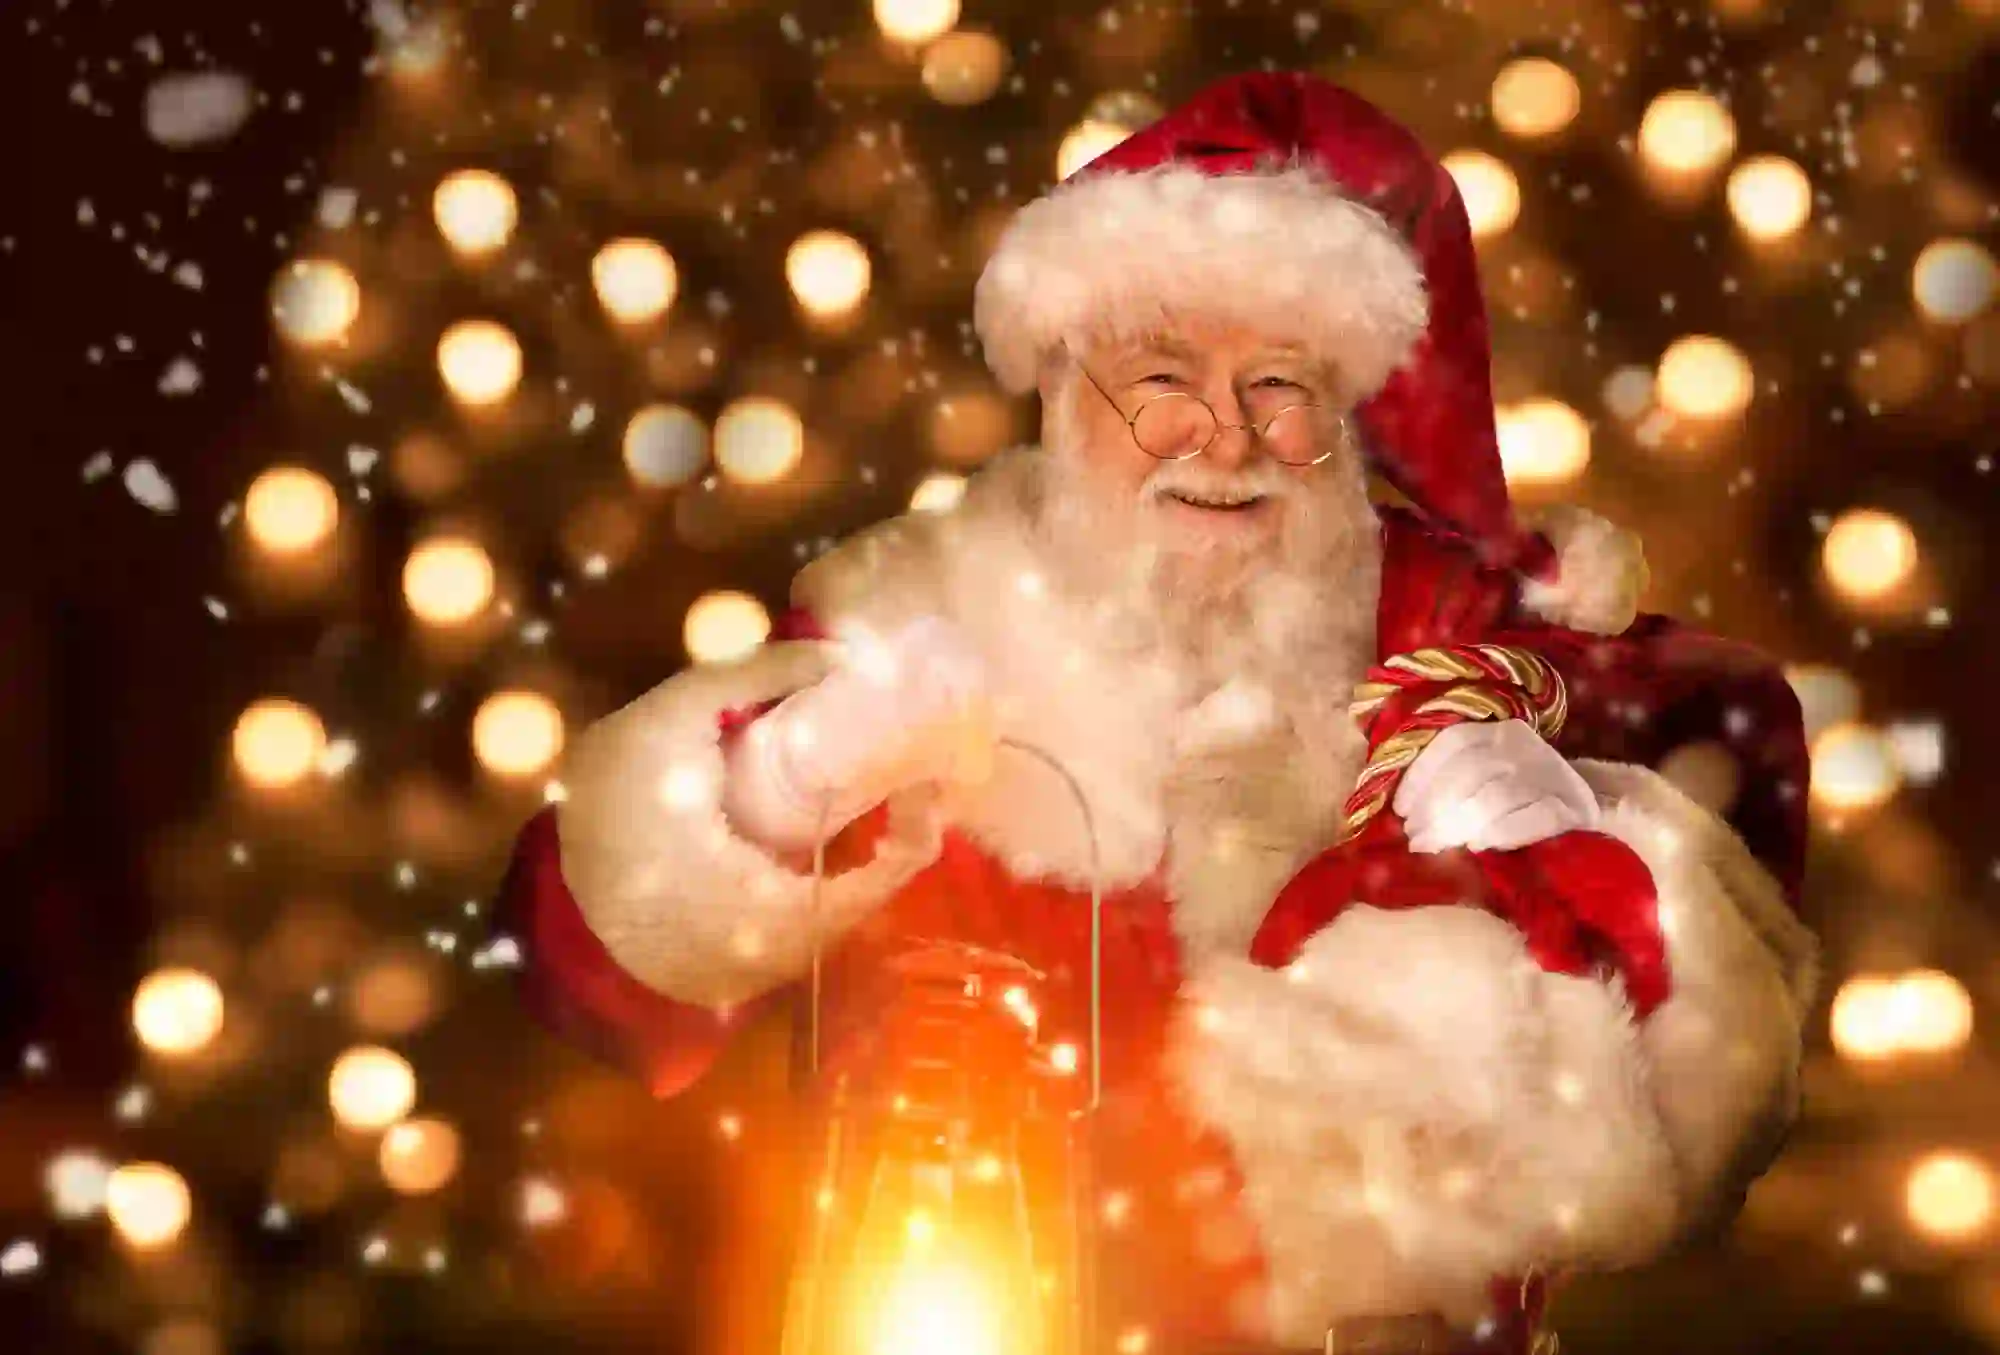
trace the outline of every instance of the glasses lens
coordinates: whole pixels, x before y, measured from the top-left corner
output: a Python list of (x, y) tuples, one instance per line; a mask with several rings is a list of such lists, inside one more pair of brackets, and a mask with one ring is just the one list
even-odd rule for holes
[(1287, 465), (1311, 465), (1326, 457), (1333, 448), (1336, 421), (1327, 416), (1320, 406), (1298, 405), (1280, 411), (1265, 424), (1264, 438), (1266, 449), (1273, 459)]
[(1217, 426), (1215, 416), (1204, 402), (1186, 394), (1170, 393), (1151, 398), (1140, 407), (1133, 424), (1134, 436), (1142, 450), (1152, 457), (1163, 460), (1182, 460), (1198, 454), (1213, 440)]

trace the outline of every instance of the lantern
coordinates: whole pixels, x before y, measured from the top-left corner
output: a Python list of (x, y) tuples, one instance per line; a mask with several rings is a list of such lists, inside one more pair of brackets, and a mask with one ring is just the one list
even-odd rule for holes
[(915, 942), (884, 966), (877, 1020), (827, 1068), (818, 1068), (818, 971), (814, 979), (813, 1060), (825, 1112), (823, 1149), (816, 1165), (786, 1313), (782, 1355), (1081, 1355), (1090, 1320), (1085, 1128), (1095, 1094), (1083, 1090), (1073, 1062), (1041, 1044), (1036, 1021), (1044, 976), (1012, 956), (956, 942)]

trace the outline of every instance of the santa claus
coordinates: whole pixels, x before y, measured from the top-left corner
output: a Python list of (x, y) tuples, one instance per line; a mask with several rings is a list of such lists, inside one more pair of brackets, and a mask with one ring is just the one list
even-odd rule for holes
[[(1645, 567), (1630, 536), (1575, 509), (1517, 524), (1501, 473), (1474, 250), (1455, 183), (1406, 132), (1357, 96), (1309, 77), (1268, 73), (1216, 84), (1019, 213), (976, 290), (976, 325), (1001, 383), (1042, 397), (1042, 446), (1005, 455), (973, 477), (955, 510), (902, 517), (843, 544), (798, 575), (787, 626), (751, 657), (683, 671), (586, 731), (567, 761), (567, 799), (525, 828), (503, 900), (533, 1002), (558, 1029), (645, 1072), (662, 1095), (687, 1084), (746, 1018), (790, 992), (822, 951), (830, 1043), (866, 1031), (865, 972), (909, 936), (951, 936), (1013, 953), (1054, 977), (1046, 1025), (1084, 1035), (1091, 883), (1102, 885), (1106, 1041), (1099, 1161), (1138, 1238), (1117, 1324), (1146, 1328), (1152, 1349), (1525, 1349), (1536, 1340), (1548, 1274), (1638, 1263), (1728, 1216), (1792, 1120), (1815, 945), (1796, 917), (1807, 772), (1797, 705), (1775, 668), (1752, 652), (1636, 610)], [(1543, 663), (1570, 705), (1560, 736), (1520, 720), (1466, 721), (1427, 741), (1385, 804), (1415, 860), (1518, 851), (1572, 833), (1622, 841), (1651, 875), (1583, 952), (1558, 958), (1535, 927), (1470, 895), (1327, 909), (1278, 948), (1251, 948), (1287, 881), (1335, 842), (1370, 746), (1348, 706), (1372, 668), (1394, 654), (1496, 640)], [(1739, 775), (1727, 803), (1696, 804), (1653, 768), (1696, 742), (1728, 749)]]

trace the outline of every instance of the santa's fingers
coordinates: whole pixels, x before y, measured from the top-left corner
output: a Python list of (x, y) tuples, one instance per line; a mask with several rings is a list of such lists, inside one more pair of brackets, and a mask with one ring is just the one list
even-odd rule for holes
[(1543, 798), (1539, 790), (1504, 767), (1469, 796), (1454, 796), (1435, 805), (1410, 839), (1411, 849), (1425, 854), (1457, 847), (1479, 849), (1489, 828), (1498, 820)]
[(1442, 730), (1405, 773), (1391, 806), (1416, 832), (1423, 833), (1442, 808), (1464, 803), (1511, 769), (1508, 760), (1494, 756), (1490, 748), (1490, 736), (1483, 738), (1479, 727), (1465, 723)]
[(1478, 834), (1472, 849), (1483, 851), (1513, 851), (1585, 826), (1572, 807), (1561, 799), (1546, 797), (1511, 811), (1495, 819)]
[(1477, 758), (1479, 739), (1474, 724), (1462, 723), (1438, 731), (1404, 772), (1391, 805), (1398, 815), (1406, 819), (1434, 794), (1436, 783), (1462, 759)]

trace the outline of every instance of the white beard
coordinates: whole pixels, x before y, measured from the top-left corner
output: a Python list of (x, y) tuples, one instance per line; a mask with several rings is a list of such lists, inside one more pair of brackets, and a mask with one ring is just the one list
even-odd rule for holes
[[(1085, 458), (1059, 443), (1044, 451), (1034, 516), (1054, 586), (1089, 605), (1103, 641), (1143, 661), (1164, 662), (1187, 679), (1196, 697), (1234, 680), (1261, 687), (1285, 704), (1345, 709), (1353, 684), (1373, 657), (1380, 581), (1380, 529), (1358, 468), (1343, 457), (1306, 471), (1268, 464), (1235, 475), (1216, 475), (1195, 462), (1163, 463), (1137, 494), (1109, 482)], [(1197, 492), (1247, 488), (1283, 499), (1284, 521), (1278, 535), (1239, 547), (1227, 543), (1191, 545), (1162, 517), (1157, 491), (1166, 484)]]

